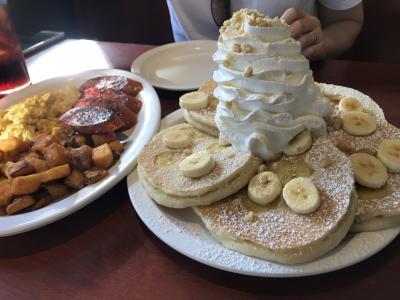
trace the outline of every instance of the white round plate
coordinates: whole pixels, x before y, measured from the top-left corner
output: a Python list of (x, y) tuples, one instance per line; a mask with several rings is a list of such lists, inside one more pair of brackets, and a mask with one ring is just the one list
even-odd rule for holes
[(138, 116), (138, 122), (134, 128), (123, 133), (127, 135), (125, 149), (117, 163), (109, 170), (110, 174), (105, 178), (95, 184), (86, 187), (63, 199), (38, 210), (11, 216), (0, 216), (0, 236), (6, 236), (16, 234), (34, 229), (45, 225), (60, 219), (74, 212), (93, 201), (108, 190), (126, 176), (136, 165), (138, 155), (143, 147), (159, 129), (160, 119), (160, 105), (158, 97), (152, 86), (140, 77), (127, 71), (109, 69), (107, 70), (93, 70), (69, 76), (50, 79), (32, 85), (22, 90), (1, 99), (0, 108), (6, 108), (30, 96), (40, 93), (60, 88), (68, 84), (79, 87), (82, 83), (88, 79), (100, 76), (111, 75), (116, 75), (125, 76), (131, 79), (141, 82), (143, 85), (143, 90), (139, 93), (138, 97), (143, 103), (142, 108)]
[[(157, 205), (147, 196), (138, 179), (136, 169), (128, 177), (128, 189), (131, 201), (140, 218), (153, 233), (164, 242), (177, 251), (197, 261), (216, 268), (236, 273), (264, 277), (296, 277), (320, 274), (340, 269), (357, 263), (378, 252), (393, 240), (399, 234), (400, 229), (396, 228), (373, 232), (350, 234), (341, 242), (339, 246), (322, 257), (310, 263), (290, 266), (266, 261), (238, 253), (223, 247), (208, 231), (199, 217), (190, 208), (184, 209), (171, 209)], [(166, 128), (184, 121), (182, 111), (178, 110), (164, 118), (161, 123), (161, 129)]]
[(190, 41), (168, 44), (149, 50), (136, 58), (131, 67), (132, 72), (139, 74), (150, 82), (153, 86), (169, 90), (178, 90), (182, 91), (199, 89), (200, 85), (211, 78), (213, 71), (217, 69), (217, 65), (213, 62), (212, 57), (213, 53), (217, 50), (217, 42), (209, 40), (198, 40), (196, 41)]

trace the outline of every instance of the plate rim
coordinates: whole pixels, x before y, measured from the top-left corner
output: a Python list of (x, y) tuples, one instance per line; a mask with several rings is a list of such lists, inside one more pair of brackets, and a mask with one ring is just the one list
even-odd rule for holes
[(217, 44), (217, 40), (192, 40), (190, 41), (186, 41), (170, 43), (159, 46), (151, 49), (141, 54), (132, 62), (131, 67), (131, 72), (135, 73), (144, 78), (151, 84), (155, 87), (167, 90), (174, 91), (189, 91), (198, 89), (200, 87), (201, 83), (197, 85), (180, 85), (182, 86), (174, 85), (168, 85), (160, 83), (145, 77), (141, 72), (141, 70), (146, 61), (152, 57), (152, 56), (165, 51), (179, 47), (202, 45)]
[[(400, 232), (400, 227), (396, 228), (391, 228), (381, 231), (357, 233), (353, 236), (366, 236), (366, 240), (370, 235), (382, 236), (382, 232), (389, 234), (385, 239), (372, 250), (363, 255), (357, 256), (352, 259), (348, 260), (343, 263), (343, 257), (340, 261), (341, 263), (322, 269), (311, 271), (294, 271), (290, 273), (280, 272), (275, 273), (247, 271), (221, 264), (217, 264), (200, 256), (189, 252), (172, 242), (161, 232), (154, 229), (152, 224), (146, 217), (140, 207), (136, 202), (136, 197), (132, 196), (136, 191), (132, 186), (137, 185), (145, 193), (138, 179), (137, 172), (137, 167), (127, 176), (127, 183), (128, 193), (133, 207), (139, 217), (150, 230), (154, 234), (163, 242), (176, 251), (198, 262), (217, 269), (239, 274), (260, 277), (273, 277), (280, 278), (303, 277), (327, 273), (343, 269), (356, 264), (367, 259), (380, 251), (395, 239)], [(180, 123), (175, 119), (183, 119), (183, 111), (179, 109), (164, 117), (161, 121), (160, 131), (164, 128), (166, 123)], [(324, 258), (325, 255), (309, 263), (297, 265), (285, 265), (256, 258), (239, 253), (240, 256), (244, 256), (256, 261), (262, 261), (266, 263), (282, 266), (286, 268), (293, 268), (310, 265)], [(213, 242), (228, 251), (233, 251), (222, 246), (215, 238)], [(202, 222), (201, 227), (206, 231), (208, 231)], [(159, 206), (152, 201), (154, 206)], [(150, 197), (147, 198), (151, 201)]]
[[(42, 87), (51, 84), (60, 88), (63, 82), (65, 87), (70, 81), (79, 80), (83, 82), (88, 79), (99, 76), (116, 75), (125, 76), (134, 80), (140, 81), (143, 85), (143, 89), (148, 95), (143, 101), (147, 98), (149, 103), (144, 105), (143, 122), (138, 132), (135, 132), (136, 125), (128, 137), (137, 136), (131, 145), (133, 154), (123, 162), (125, 166), (120, 169), (121, 159), (112, 167), (109, 175), (105, 178), (97, 183), (88, 186), (71, 194), (67, 197), (35, 211), (9, 216), (0, 216), (0, 237), (11, 236), (39, 228), (59, 220), (79, 210), (97, 199), (123, 179), (135, 168), (138, 156), (141, 150), (145, 145), (159, 129), (161, 116), (161, 109), (159, 97), (153, 87), (143, 78), (139, 75), (124, 70), (116, 69), (93, 69), (82, 72), (50, 78), (33, 84), (21, 90), (4, 97), (0, 106), (2, 108), (8, 107), (30, 96), (53, 89)], [(13, 226), (9, 226), (4, 229), (1, 225), (10, 223), (8, 222), (16, 222), (17, 224)], [(69, 200), (72, 203), (65, 205)], [(29, 219), (32, 215), (34, 219)]]

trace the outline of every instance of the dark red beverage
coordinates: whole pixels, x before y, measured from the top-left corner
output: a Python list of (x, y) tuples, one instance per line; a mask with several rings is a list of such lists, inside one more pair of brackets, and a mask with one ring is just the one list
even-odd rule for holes
[(29, 83), (29, 78), (27, 70), (23, 59), (17, 59), (19, 58), (8, 61), (0, 61), (0, 95), (5, 91), (12, 90), (25, 85)]
[(7, 10), (4, 5), (0, 5), (0, 97), (25, 86), (30, 83), (29, 76), (26, 67), (24, 58), (20, 48), (18, 39), (15, 31), (8, 17)]

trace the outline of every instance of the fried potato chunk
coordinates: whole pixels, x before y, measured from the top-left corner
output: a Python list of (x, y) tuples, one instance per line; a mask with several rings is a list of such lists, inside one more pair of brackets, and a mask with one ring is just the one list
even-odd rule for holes
[(71, 170), (70, 171), (70, 167), (67, 163), (63, 165), (51, 168), (45, 171), (38, 174), (40, 176), (41, 180), (42, 183), (46, 183), (52, 181), (66, 177), (70, 174)]
[(85, 185), (85, 179), (84, 175), (78, 170), (76, 169), (75, 168), (65, 180), (64, 183), (70, 187), (74, 188), (75, 189), (80, 189), (84, 187)]
[(5, 179), (0, 181), (0, 206), (5, 206), (9, 205), (14, 197), (14, 196), (11, 192), (11, 180), (7, 179)]
[(40, 151), (45, 148), (49, 146), (55, 142), (56, 141), (54, 137), (50, 135), (44, 134), (39, 134), (33, 138), (33, 142), (32, 149), (34, 151)]
[(19, 197), (14, 200), (13, 203), (9, 204), (6, 209), (6, 213), (9, 215), (14, 214), (33, 205), (35, 202), (34, 198), (33, 197), (29, 195), (24, 195), (26, 196)]
[(39, 174), (30, 174), (32, 175), (21, 176), (13, 178), (11, 182), (11, 193), (15, 195), (25, 195), (34, 193), (39, 189), (41, 182), (41, 175)]
[(120, 141), (116, 140), (114, 141), (109, 143), (109, 146), (113, 152), (118, 153), (116, 154), (121, 154), (124, 148), (124, 143), (123, 145)]
[(11, 167), (15, 165), (15, 163), (11, 161), (7, 161), (1, 168), (1, 171), (5, 177), (10, 178), (11, 178), (10, 173), (10, 171)]
[(60, 183), (53, 183), (49, 184), (46, 184), (44, 187), (52, 198), (55, 199), (61, 198), (69, 193), (69, 188), (66, 186)]
[(92, 149), (90, 146), (84, 145), (82, 147), (70, 149), (69, 152), (71, 155), (72, 159), (71, 163), (74, 168), (76, 168), (81, 171), (85, 171), (89, 169), (93, 166), (92, 153)]
[(69, 163), (71, 161), (71, 157), (64, 147), (57, 143), (54, 143), (49, 146), (43, 149), (42, 148), (43, 155), (49, 166), (49, 167), (53, 167), (58, 166)]
[(4, 154), (4, 158), (7, 160), (13, 160), (17, 156), (26, 150), (28, 146), (28, 144), (15, 137), (10, 137), (4, 140), (0, 140), (0, 149)]
[(51, 196), (51, 195), (46, 192), (42, 192), (35, 195), (35, 198), (36, 202), (30, 207), (30, 210), (33, 211), (41, 208), (48, 205), (49, 204), (54, 200)]
[(113, 141), (117, 140), (116, 136), (114, 133), (110, 133), (108, 134), (92, 134), (91, 137), (94, 146), (99, 146), (103, 144), (112, 142)]
[(94, 163), (95, 166), (101, 169), (107, 169), (112, 165), (113, 161), (113, 154), (111, 149), (109, 145), (107, 144), (103, 144), (93, 149), (92, 155), (92, 159)]
[(8, 170), (8, 175), (11, 177), (15, 177), (27, 175), (31, 174), (35, 172), (35, 168), (28, 162), (24, 160), (20, 160), (11, 166), (10, 167)]

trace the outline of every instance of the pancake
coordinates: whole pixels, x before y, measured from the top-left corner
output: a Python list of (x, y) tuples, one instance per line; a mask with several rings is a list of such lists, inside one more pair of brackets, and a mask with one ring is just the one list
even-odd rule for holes
[[(138, 171), (139, 177), (144, 188), (150, 197), (157, 203), (168, 207), (177, 208), (183, 208), (198, 205), (206, 205), (224, 198), (236, 192), (246, 185), (250, 179), (257, 171), (257, 167), (261, 164), (261, 160), (250, 153), (241, 152), (230, 146), (219, 146), (218, 139), (203, 132), (186, 123), (183, 123), (166, 129), (155, 135), (150, 143), (146, 145), (139, 157), (138, 164)], [(185, 177), (179, 167), (180, 162), (191, 154), (196, 153), (205, 150), (211, 154), (216, 163), (215, 168), (208, 174), (198, 178)], [(166, 133), (173, 131), (182, 131), (189, 135), (191, 139), (191, 145), (183, 149), (171, 149), (167, 147), (163, 141), (163, 137)]]
[[(215, 111), (211, 111), (208, 107), (198, 111), (183, 109), (183, 114), (185, 121), (189, 123), (196, 128), (200, 130), (213, 136), (218, 137), (219, 135), (219, 131), (215, 124), (215, 122), (210, 120), (215, 116)], [(210, 126), (211, 122), (214, 122), (214, 124)]]
[[(354, 225), (352, 226), (351, 231), (356, 232), (381, 230), (395, 226), (400, 225), (400, 174), (388, 172), (389, 176), (387, 183), (383, 188), (374, 189), (361, 187), (357, 185), (356, 189), (359, 196), (359, 205), (357, 209)], [(392, 125), (385, 121), (381, 120), (377, 122), (377, 128), (375, 132), (369, 136), (359, 137), (352, 136), (341, 130), (334, 130), (329, 133), (332, 142), (345, 152), (349, 154), (360, 152), (364, 152), (375, 156), (378, 148), (382, 141), (388, 139), (400, 138), (400, 129)]]
[[(361, 104), (364, 109), (364, 111), (369, 112), (374, 115), (378, 119), (385, 120), (384, 112), (383, 111), (378, 104), (374, 101), (368, 96), (354, 89), (349, 88), (330, 84), (318, 83), (318, 84), (322, 89), (324, 93), (334, 104), (338, 104), (341, 98), (346, 97), (353, 97), (357, 99)], [(333, 114), (337, 114), (337, 107), (336, 105)]]
[(202, 109), (198, 110), (193, 110), (183, 109), (184, 115), (185, 120), (196, 128), (207, 133), (217, 137), (219, 136), (219, 131), (216, 125), (215, 120), (215, 115), (217, 104), (217, 99), (213, 96), (213, 92), (216, 86), (216, 82), (211, 80), (204, 83), (198, 90), (201, 91), (209, 95), (209, 101), (208, 106)]
[[(383, 188), (373, 189), (363, 187), (357, 184), (356, 188), (359, 198), (354, 224), (351, 228), (352, 232), (374, 231), (388, 228), (400, 225), (400, 174), (390, 173), (387, 183)], [(327, 93), (338, 96), (339, 98), (347, 96), (356, 98), (361, 104), (365, 112), (368, 112), (376, 117), (377, 127), (375, 132), (368, 136), (354, 136), (350, 135), (340, 128), (333, 128), (332, 123), (332, 119), (338, 114), (337, 107), (328, 122), (329, 137), (334, 144), (345, 153), (349, 155), (353, 153), (362, 152), (376, 156), (377, 149), (383, 140), (400, 138), (400, 130), (386, 121), (382, 109), (369, 97), (357, 91), (347, 88), (329, 85), (321, 85)]]
[[(265, 206), (257, 205), (249, 199), (246, 189), (212, 205), (195, 207), (195, 211), (201, 218), (214, 237), (226, 247), (244, 254), (286, 264), (294, 264), (308, 262), (324, 254), (338, 245), (347, 233), (354, 219), (355, 211), (357, 207), (357, 198), (352, 193), (354, 181), (352, 173), (350, 160), (341, 152), (326, 138), (319, 138), (302, 158), (303, 162), (314, 170), (310, 177), (318, 189), (321, 199), (321, 205), (315, 212), (305, 215), (296, 214), (286, 204), (281, 196), (273, 202)], [(290, 158), (284, 156), (280, 161), (271, 163), (266, 167), (277, 173), (282, 172), (288, 172), (289, 178), (280, 177), (283, 185), (287, 179), (293, 178), (290, 170), (296, 170), (296, 163), (300, 157)], [(286, 169), (289, 163), (295, 169)], [(279, 164), (284, 160), (289, 161), (285, 165)]]

